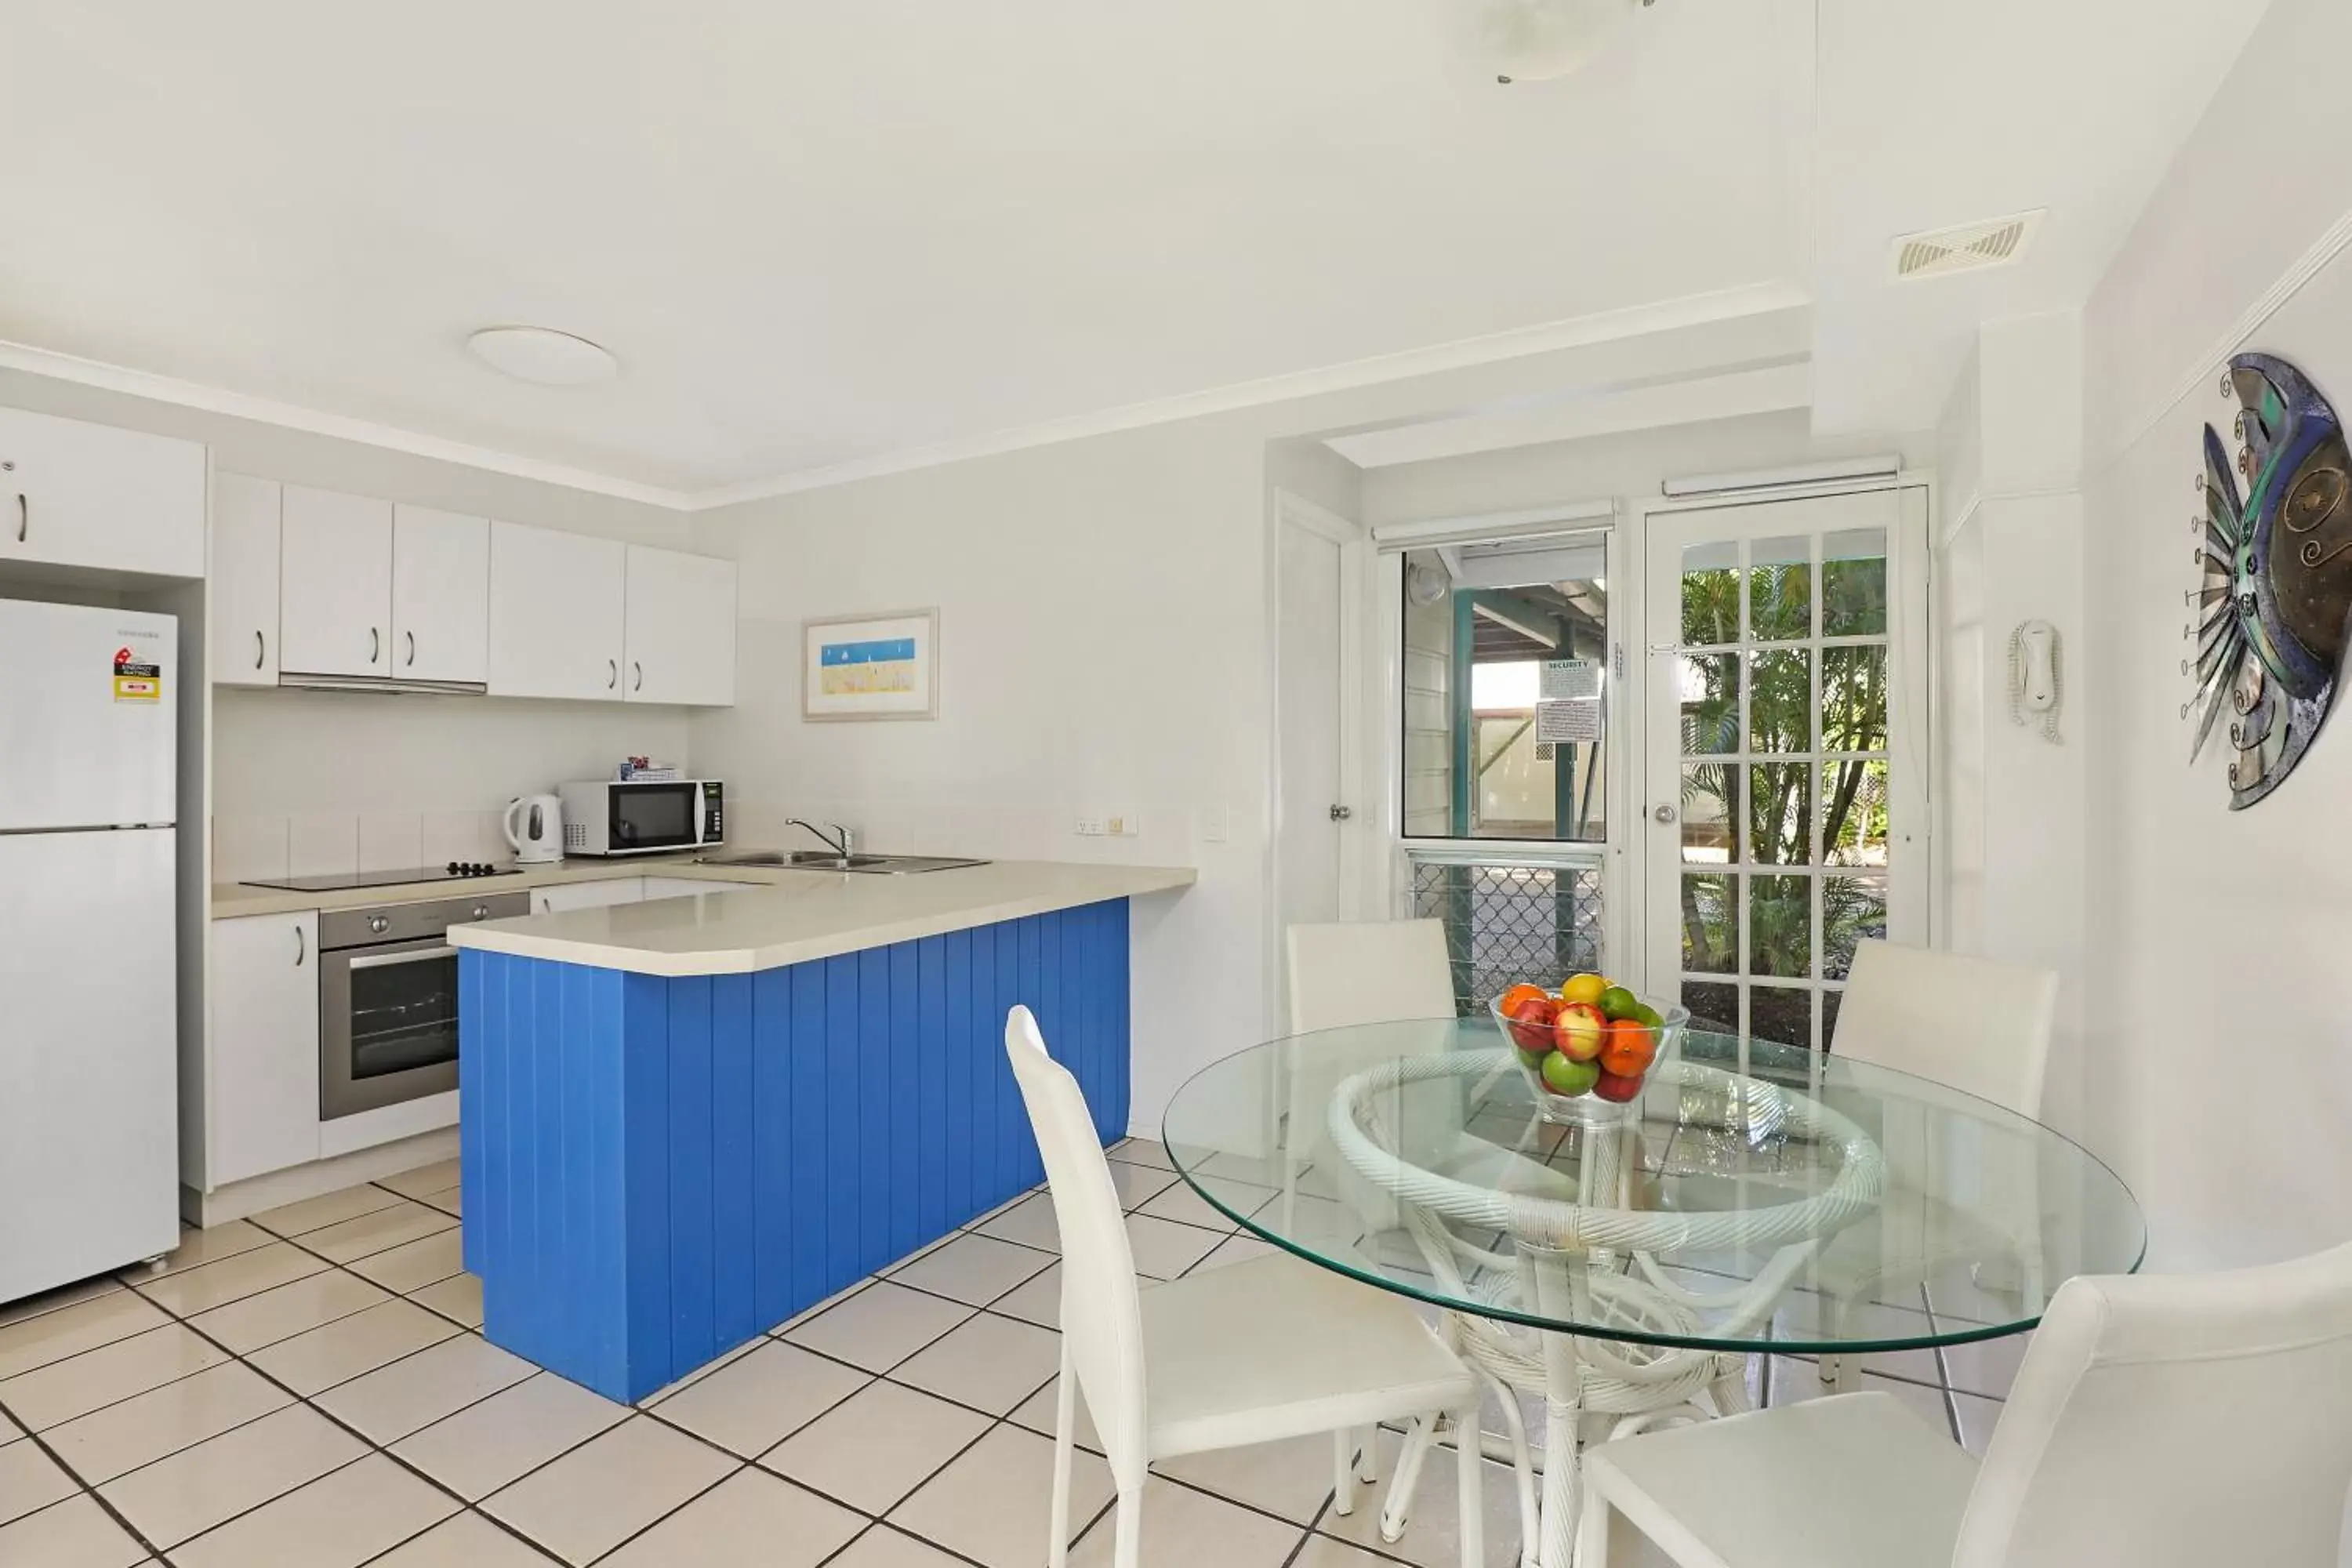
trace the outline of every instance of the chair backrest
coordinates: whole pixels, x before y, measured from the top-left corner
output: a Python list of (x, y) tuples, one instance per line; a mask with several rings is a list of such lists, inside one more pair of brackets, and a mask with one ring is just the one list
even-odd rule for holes
[(1398, 1020), (1454, 1017), (1456, 1011), (1443, 923), (1437, 920), (1295, 924), (1287, 930), (1287, 969), (1290, 1027), (1292, 1034)]
[(1075, 1368), (1085, 1401), (1116, 1473), (1139, 1472), (1146, 1456), (1146, 1373), (1136, 1276), (1121, 1205), (1082, 1092), (1070, 1071), (1050, 1058), (1030, 1010), (1018, 1005), (1007, 1015), (1005, 1046), (1045, 1164), (1062, 1252), (1061, 1330), (1067, 1364)]
[(2167, 1568), (2221, 1563), (2335, 1565), (2352, 1474), (2352, 1421), (2343, 1394), (2352, 1384), (2352, 1245), (2284, 1264), (2210, 1275), (2073, 1279), (2060, 1289), (2021, 1366), (1969, 1498), (1953, 1559), (1954, 1568)]
[(1913, 1074), (1999, 1104), (2029, 1118), (2038, 1116), (2055, 1010), (2058, 981), (2054, 972), (1962, 954), (1864, 941), (1857, 944), (1832, 1042), (1834, 1054)]

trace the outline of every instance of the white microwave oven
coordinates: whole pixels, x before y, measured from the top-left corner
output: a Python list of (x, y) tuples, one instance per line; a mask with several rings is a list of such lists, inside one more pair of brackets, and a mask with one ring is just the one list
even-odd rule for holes
[(724, 843), (723, 784), (714, 780), (650, 782), (606, 780), (563, 784), (559, 786), (565, 854), (583, 856), (614, 856), (671, 852)]

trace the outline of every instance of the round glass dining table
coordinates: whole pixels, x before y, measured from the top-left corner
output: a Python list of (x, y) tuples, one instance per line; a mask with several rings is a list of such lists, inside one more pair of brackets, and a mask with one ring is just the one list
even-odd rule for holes
[[(1829, 1054), (1695, 1031), (1672, 1042), (1630, 1103), (1538, 1099), (1508, 1042), (1488, 1018), (1370, 1024), (1278, 1039), (1213, 1062), (1180, 1087), (1163, 1120), (1167, 1154), (1195, 1192), (1246, 1230), (1308, 1262), (1442, 1310), (1442, 1331), (1471, 1364), (1496, 1383), (1545, 1398), (1541, 1562), (1562, 1568), (1569, 1557), (1576, 1454), (1590, 1441), (1748, 1407), (1748, 1358), (1759, 1352), (1820, 1356), (1825, 1387), (1849, 1386), (1859, 1355), (1989, 1339), (2031, 1330), (2056, 1286), (2075, 1274), (2135, 1271), (2147, 1244), (2139, 1207), (2115, 1173), (2074, 1142), (2029, 1118), (1921, 1078)], [(1531, 1449), (1516, 1399), (1501, 1401), (1526, 1511), (1534, 1513)]]

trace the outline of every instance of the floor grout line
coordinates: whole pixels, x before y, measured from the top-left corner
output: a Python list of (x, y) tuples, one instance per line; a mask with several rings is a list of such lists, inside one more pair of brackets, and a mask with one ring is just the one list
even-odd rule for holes
[[(712, 1491), (736, 1479), (751, 1468), (796, 1489), (798, 1490), (824, 1500), (865, 1523), (847, 1542), (827, 1557), (839, 1556), (878, 1527), (925, 1543), (965, 1563), (972, 1559), (904, 1525), (892, 1524), (887, 1518), (996, 1432), (1006, 1426), (1029, 1436), (1044, 1436), (1025, 1426), (1013, 1416), (1054, 1382), (1051, 1376), (1014, 1402), (1001, 1415), (939, 1392), (920, 1387), (896, 1375), (915, 1359), (972, 1322), (975, 1318), (989, 1314), (1002, 1321), (1059, 1334), (1059, 1330), (999, 1310), (1006, 1299), (1029, 1287), (1044, 1273), (1061, 1260), (1059, 1248), (1047, 1248), (1017, 1238), (994, 1236), (978, 1228), (1032, 1197), (1049, 1194), (1041, 1184), (971, 1218), (928, 1246), (871, 1273), (824, 1300), (761, 1331), (744, 1342), (751, 1351), (761, 1343), (782, 1341), (858, 1376), (856, 1385), (836, 1401), (786, 1430), (763, 1447), (758, 1455), (747, 1458), (663, 1414), (658, 1405), (625, 1405), (621, 1406), (625, 1413), (613, 1424), (550, 1456), (520, 1474), (502, 1483), (478, 1501), (468, 1501), (453, 1488), (441, 1482), (391, 1450), (392, 1443), (380, 1443), (315, 1403), (317, 1398), (383, 1369), (455, 1340), (455, 1333), (418, 1348), (309, 1394), (299, 1394), (250, 1359), (251, 1355), (339, 1322), (397, 1300), (413, 1303), (460, 1332), (471, 1331), (480, 1338), (480, 1330), (415, 1299), (415, 1291), (431, 1289), (466, 1272), (462, 1269), (441, 1279), (425, 1281), (408, 1289), (395, 1289), (382, 1281), (370, 1279), (354, 1266), (383, 1253), (433, 1237), (462, 1226), (462, 1216), (450, 1216), (457, 1221), (457, 1226), (446, 1226), (345, 1259), (334, 1258), (304, 1243), (301, 1237), (330, 1226), (318, 1226), (289, 1237), (253, 1220), (254, 1229), (269, 1239), (259, 1243), (255, 1247), (192, 1267), (201, 1268), (212, 1262), (226, 1262), (280, 1241), (305, 1256), (317, 1260), (322, 1268), (315, 1272), (203, 1309), (207, 1313), (316, 1278), (329, 1270), (336, 1270), (383, 1292), (383, 1299), (343, 1315), (332, 1317), (244, 1352), (233, 1351), (192, 1320), (204, 1313), (184, 1313), (146, 1295), (134, 1282), (116, 1276), (109, 1281), (116, 1288), (100, 1291), (83, 1299), (86, 1302), (102, 1300), (125, 1289), (159, 1312), (163, 1320), (110, 1342), (110, 1345), (119, 1345), (140, 1335), (173, 1324), (185, 1329), (227, 1359), (214, 1367), (237, 1363), (285, 1395), (290, 1404), (303, 1404), (363, 1445), (362, 1453), (338, 1467), (305, 1480), (301, 1485), (270, 1497), (190, 1538), (194, 1542), (355, 1465), (372, 1453), (383, 1453), (398, 1466), (456, 1505), (453, 1513), (392, 1544), (367, 1561), (373, 1562), (446, 1523), (458, 1513), (472, 1512), (536, 1552), (551, 1558), (551, 1550), (487, 1510), (482, 1505), (614, 1431), (635, 1415), (645, 1415), (668, 1430), (708, 1447), (726, 1461), (725, 1470), (707, 1484), (642, 1525), (597, 1555), (599, 1561), (661, 1525)], [(822, 1489), (770, 1468), (761, 1461), (792, 1439), (877, 1383), (887, 1383), (899, 1389), (940, 1401), (982, 1419), (985, 1424), (969, 1439), (878, 1513), (833, 1496)], [(937, 1333), (893, 1361), (881, 1372), (786, 1338), (792, 1329), (806, 1326), (860, 1298), (877, 1284), (885, 1281), (960, 1310), (960, 1317)], [(940, 1248), (964, 1234), (985, 1237), (1024, 1250), (1049, 1260), (1025, 1277), (978, 1304), (899, 1279), (894, 1272), (912, 1264), (922, 1254)], [(89, 1483), (39, 1434), (27, 1429), (42, 1451), (54, 1463), (58, 1464), (83, 1495), (89, 1496), (144, 1548), (168, 1559), (99, 1493), (98, 1485), (110, 1485), (121, 1476), (103, 1483)], [(1934, 1386), (1941, 1395), (1953, 1438), (1958, 1440), (1958, 1392), (1951, 1384), (1948, 1359), (1940, 1347), (1936, 1347), (1937, 1379), (1933, 1386), (1902, 1374), (1875, 1372), (1872, 1374), (1918, 1387)], [(1207, 1497), (1286, 1527), (1299, 1528), (1294, 1521), (1265, 1508), (1216, 1490), (1210, 1486), (1154, 1471), (1160, 1479), (1200, 1496)], [(1256, 1234), (1247, 1225), (1236, 1224), (1219, 1230), (1163, 1215), (1150, 1216), (1216, 1237), (1215, 1244), (1181, 1270), (1177, 1278), (1190, 1277), (1234, 1238)], [(540, 1368), (522, 1380), (490, 1392), (438, 1415), (424, 1426), (421, 1433), (541, 1376), (561, 1376)], [(1294, 1561), (1318, 1534), (1325, 1533), (1319, 1528), (1328, 1517), (1334, 1497), (1328, 1489), (1313, 1518), (1301, 1531), (1285, 1563)], [(289, 1407), (287, 1404), (139, 1465), (125, 1476), (178, 1456)], [(1171, 1179), (1163, 1186), (1145, 1194), (1134, 1207), (1122, 1207), (1123, 1216), (1142, 1213), (1142, 1205), (1153, 1201), (1183, 1180), (1180, 1174), (1157, 1166), (1129, 1161), (1139, 1169), (1150, 1170)], [(1757, 1353), (1766, 1356), (1760, 1377), (1761, 1404), (1769, 1408), (1776, 1384), (1774, 1362), (1778, 1358), (1769, 1348), (1761, 1346)], [(1073, 1536), (1074, 1541), (1086, 1539), (1116, 1508), (1116, 1498), (1095, 1513)], [(175, 1378), (91, 1411), (79, 1413), (69, 1422), (186, 1380)], [(1379, 1543), (1346, 1542), (1388, 1562), (1405, 1562)], [(663, 1405), (683, 1394), (713, 1373), (721, 1372), (725, 1368), (714, 1367), (663, 1396)], [(439, 1207), (391, 1189), (381, 1189), (401, 1201), (446, 1215)], [(96, 1346), (42, 1364), (52, 1367), (110, 1346)], [(1931, 1302), (1923, 1289), (1921, 1299), (1934, 1322)], [(49, 1312), (39, 1312), (19, 1321), (35, 1321)], [(51, 1310), (68, 1310), (83, 1302), (74, 1301)], [(417, 1434), (406, 1433), (393, 1440), (394, 1444)], [(186, 1376), (199, 1375), (215, 1368), (205, 1367)], [(1372, 1495), (1376, 1510), (1380, 1493), (1376, 1489)], [(1090, 1457), (1100, 1458), (1093, 1449), (1084, 1449)], [(369, 1212), (383, 1213), (394, 1205)], [(749, 1354), (744, 1347), (730, 1347)], [(338, 1219), (329, 1225), (347, 1223)], [(27, 1372), (42, 1370), (41, 1368), (27, 1368)], [(1150, 1278), (1139, 1274), (1139, 1280)], [(352, 1220), (364, 1215), (347, 1216)]]

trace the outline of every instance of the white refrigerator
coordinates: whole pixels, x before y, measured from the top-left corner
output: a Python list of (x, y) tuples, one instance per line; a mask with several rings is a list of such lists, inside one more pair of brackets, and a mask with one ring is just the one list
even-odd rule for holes
[(175, 842), (175, 710), (180, 698), (177, 620), (170, 616), (0, 599), (0, 1303), (172, 1250), (178, 1239)]

